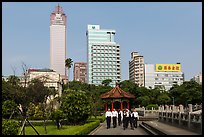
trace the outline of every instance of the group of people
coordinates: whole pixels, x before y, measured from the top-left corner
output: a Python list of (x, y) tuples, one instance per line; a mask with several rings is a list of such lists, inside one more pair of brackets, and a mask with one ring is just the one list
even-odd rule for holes
[(130, 123), (131, 129), (134, 130), (134, 128), (137, 128), (137, 121), (139, 120), (139, 116), (137, 111), (136, 113), (136, 109), (133, 109), (132, 111), (128, 109), (118, 110), (117, 111), (114, 109), (113, 109), (112, 113), (110, 109), (108, 109), (105, 114), (107, 125), (107, 129), (109, 129), (111, 124), (111, 120), (112, 118), (113, 128), (116, 128), (117, 126), (117, 122), (119, 126), (123, 124), (123, 128), (124, 130), (128, 128), (129, 123)]

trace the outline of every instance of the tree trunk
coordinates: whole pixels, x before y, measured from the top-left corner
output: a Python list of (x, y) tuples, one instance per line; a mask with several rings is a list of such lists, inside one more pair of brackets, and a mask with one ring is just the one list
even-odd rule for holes
[(43, 102), (43, 114), (44, 126), (45, 134), (47, 134), (46, 124), (45, 117), (45, 104)]

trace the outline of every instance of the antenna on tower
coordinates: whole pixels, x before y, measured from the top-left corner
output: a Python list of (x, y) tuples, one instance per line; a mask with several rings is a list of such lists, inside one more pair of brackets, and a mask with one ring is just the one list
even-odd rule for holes
[(60, 7), (58, 2), (58, 4), (58, 12), (59, 14), (59, 9)]

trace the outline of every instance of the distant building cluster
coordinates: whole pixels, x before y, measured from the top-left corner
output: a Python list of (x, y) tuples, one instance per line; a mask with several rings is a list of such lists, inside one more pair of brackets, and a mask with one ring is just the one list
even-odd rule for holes
[[(99, 25), (92, 25), (88, 24), (86, 32), (87, 46), (87, 62), (83, 62), (79, 61), (74, 63), (74, 68), (73, 72), (74, 78), (73, 80), (78, 81), (85, 83), (97, 85), (101, 85), (103, 80), (110, 79), (113, 81), (109, 85), (113, 87), (118, 83), (121, 82), (121, 66), (120, 45), (115, 41), (115, 37), (116, 31), (112, 29), (101, 29)], [(45, 81), (45, 86), (54, 88), (59, 91), (60, 96), (62, 92), (62, 85), (65, 79), (67, 81), (67, 74), (65, 66), (66, 55), (67, 37), (66, 33), (67, 25), (67, 17), (63, 11), (63, 9), (59, 5), (55, 7), (55, 9), (50, 16), (50, 69), (28, 69), (25, 75), (28, 82), (35, 78), (37, 78)], [(140, 87), (153, 88), (160, 86), (163, 86), (167, 91), (175, 84), (181, 85), (184, 81), (184, 74), (181, 70), (181, 63), (171, 64), (145, 64), (144, 57), (134, 50), (131, 54), (131, 59), (129, 62), (129, 80), (135, 83)], [(202, 73), (198, 74), (193, 79), (199, 83), (202, 83)], [(21, 77), (22, 85), (25, 80), (25, 77)]]
[(202, 72), (200, 72), (200, 73), (194, 76), (193, 79), (193, 80), (202, 85)]
[(131, 55), (131, 59), (129, 62), (129, 80), (135, 83), (140, 87), (143, 86), (147, 88), (163, 87), (166, 89), (164, 90), (169, 90), (172, 86), (176, 84), (179, 85), (183, 84), (184, 80), (184, 74), (185, 73), (181, 72), (181, 67), (180, 63), (174, 64), (145, 64), (144, 61), (144, 57), (138, 54), (140, 53), (136, 52), (132, 52)]

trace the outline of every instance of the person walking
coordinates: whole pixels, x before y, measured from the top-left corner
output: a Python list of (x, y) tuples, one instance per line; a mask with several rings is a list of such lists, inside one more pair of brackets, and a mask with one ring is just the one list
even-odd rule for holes
[(112, 112), (113, 124), (113, 128), (116, 128), (117, 124), (118, 113), (114, 108)]
[(137, 127), (137, 121), (139, 120), (139, 116), (137, 111), (136, 113), (136, 107), (133, 112), (133, 118), (134, 120), (133, 125), (136, 129)]
[(126, 109), (124, 109), (123, 112), (123, 128), (125, 131), (126, 125)]
[(111, 119), (112, 115), (112, 111), (111, 113), (110, 109), (108, 109), (105, 114), (107, 126), (107, 129), (111, 128), (110, 127)]
[(118, 124), (119, 126), (123, 123), (121, 123), (123, 119), (123, 114), (122, 109), (119, 109), (118, 112)]
[(131, 110), (130, 113), (130, 121), (131, 129), (134, 130), (134, 117), (133, 110)]
[(130, 113), (129, 109), (126, 109), (126, 117), (125, 124), (125, 128), (129, 128), (128, 127), (130, 120)]

